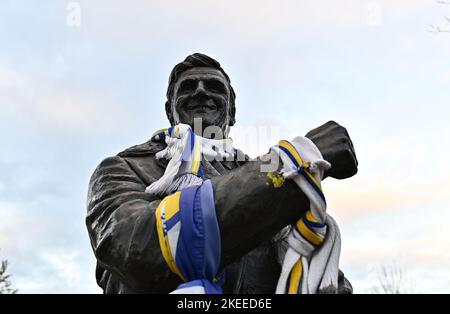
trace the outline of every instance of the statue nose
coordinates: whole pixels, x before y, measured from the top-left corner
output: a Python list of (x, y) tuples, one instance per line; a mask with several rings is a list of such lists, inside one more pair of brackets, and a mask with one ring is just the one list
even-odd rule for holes
[(196, 95), (199, 94), (206, 94), (206, 92), (203, 81), (199, 81), (196, 89), (194, 94)]

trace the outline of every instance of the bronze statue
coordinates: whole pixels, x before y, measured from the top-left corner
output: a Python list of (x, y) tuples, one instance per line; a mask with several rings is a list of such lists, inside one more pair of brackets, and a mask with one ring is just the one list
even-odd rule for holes
[[(167, 293), (173, 291), (180, 283), (180, 279), (170, 271), (161, 254), (156, 229), (154, 212), (161, 200), (145, 192), (146, 187), (161, 177), (167, 164), (167, 160), (155, 158), (155, 154), (165, 147), (164, 143), (151, 140), (127, 149), (117, 155), (103, 160), (92, 175), (89, 186), (86, 222), (91, 242), (97, 261), (96, 279), (104, 293)], [(225, 272), (224, 293), (274, 293), (280, 271), (282, 255), (286, 245), (283, 241), (283, 229), (300, 218), (304, 213), (298, 208), (308, 208), (309, 201), (292, 182), (285, 182), (281, 188), (275, 188), (268, 177), (260, 174), (260, 168), (265, 159), (250, 160), (245, 156), (237, 160), (217, 161), (202, 161), (205, 177), (211, 179), (214, 189), (216, 211), (221, 233), (222, 250), (221, 269)], [(184, 61), (175, 66), (170, 76), (165, 109), (171, 125), (183, 123), (193, 126), (195, 118), (202, 118), (203, 130), (209, 126), (219, 126), (226, 135), (235, 122), (235, 95), (228, 76), (217, 61), (205, 55), (196, 53), (187, 57)], [(346, 129), (331, 121), (305, 134), (319, 149), (325, 159), (332, 164), (332, 168), (324, 174), (342, 180), (352, 176), (357, 172), (357, 161), (352, 143)], [(338, 293), (352, 293), (352, 287), (340, 271)]]

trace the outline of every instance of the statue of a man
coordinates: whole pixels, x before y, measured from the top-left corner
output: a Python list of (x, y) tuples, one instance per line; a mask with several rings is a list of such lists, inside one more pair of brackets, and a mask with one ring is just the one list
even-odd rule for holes
[[(127, 149), (117, 155), (103, 160), (92, 175), (89, 186), (86, 222), (92, 246), (98, 262), (96, 273), (97, 283), (105, 293), (170, 293), (180, 284), (180, 279), (170, 270), (161, 253), (155, 218), (155, 211), (162, 199), (145, 192), (146, 187), (158, 180), (164, 173), (168, 160), (155, 158), (155, 154), (165, 148), (165, 142), (150, 140), (145, 143)], [(204, 176), (211, 180), (214, 192), (215, 207), (221, 238), (221, 269), (225, 274), (223, 289), (224, 293), (274, 293), (281, 270), (281, 265), (286, 246), (282, 229), (298, 220), (304, 213), (297, 208), (308, 208), (309, 200), (293, 182), (286, 181), (281, 187), (275, 187), (267, 175), (261, 175), (260, 168), (265, 161), (243, 159), (202, 161)], [(205, 55), (196, 53), (175, 66), (170, 75), (165, 108), (168, 119), (172, 126), (182, 123), (194, 127), (194, 118), (200, 118), (204, 129), (210, 126), (218, 126), (226, 135), (235, 122), (235, 95), (228, 76), (217, 61)], [(324, 159), (333, 165), (324, 175), (340, 179), (348, 178), (357, 172), (357, 162), (352, 143), (346, 129), (334, 122), (329, 122), (309, 132), (306, 136), (319, 148)], [(339, 270), (338, 293), (352, 293), (352, 287)]]

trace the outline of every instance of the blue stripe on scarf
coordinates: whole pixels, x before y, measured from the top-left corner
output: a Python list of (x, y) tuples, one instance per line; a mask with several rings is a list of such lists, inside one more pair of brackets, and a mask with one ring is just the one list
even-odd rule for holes
[[(180, 216), (181, 226), (176, 255), (176, 263), (184, 278), (188, 281), (205, 279), (212, 282), (217, 273), (220, 265), (220, 254), (221, 250), (220, 237), (220, 233), (215, 211), (213, 191), (211, 183), (208, 179), (200, 186), (193, 186), (182, 190), (180, 198)], [(215, 290), (220, 290), (220, 286), (215, 284)], [(210, 286), (214, 286), (211, 282)]]
[(292, 155), (289, 151), (289, 150), (284, 147), (280, 145), (278, 145), (278, 148), (282, 150), (282, 151), (286, 153), (286, 154), (290, 159), (296, 168), (300, 168), (300, 166), (297, 161)]
[(320, 188), (316, 185), (314, 181), (305, 173), (305, 169), (303, 168), (299, 168), (297, 171), (298, 173), (303, 175), (308, 182), (314, 189), (320, 197), (321, 197), (325, 204), (326, 204), (326, 200), (324, 195)]
[(179, 285), (177, 289), (177, 290), (186, 289), (186, 288), (202, 286), (205, 290), (205, 294), (222, 294), (222, 292), (221, 288), (207, 280), (203, 279), (197, 279), (199, 280), (195, 280)]
[(182, 162), (187, 161), (191, 162), (188, 164), (192, 163), (193, 159), (192, 153), (194, 148), (195, 142), (195, 135), (192, 130), (189, 130), (188, 136), (189, 136), (188, 142), (189, 142), (188, 147), (190, 148), (185, 148), (185, 150), (183, 152), (180, 161)]
[(210, 180), (206, 180), (199, 190), (200, 195), (200, 199), (203, 216), (205, 236), (205, 266), (204, 273), (207, 278), (214, 278), (219, 270), (221, 255), (221, 242), (219, 228), (216, 216), (213, 191), (212, 185)]
[(180, 219), (180, 215), (178, 211), (177, 213), (170, 218), (170, 219), (165, 222), (166, 229), (166, 233), (167, 232), (172, 229), (172, 228)]
[(193, 187), (189, 187), (183, 190), (180, 197), (180, 212), (181, 228), (177, 246), (176, 259), (176, 263), (184, 278), (189, 281), (191, 280), (198, 279), (197, 275), (197, 265), (202, 262), (200, 252), (203, 246), (203, 230), (196, 230), (201, 229), (203, 224), (194, 222), (199, 219), (194, 216), (194, 210), (193, 205), (197, 187)]
[[(310, 221), (305, 217), (307, 216), (304, 216), (301, 218), (305, 224), (309, 229), (318, 228), (323, 228), (327, 225), (324, 223), (322, 223)], [(315, 231), (313, 230), (312, 230), (313, 232)]]
[(304, 168), (299, 165), (297, 161), (293, 155), (291, 154), (289, 150), (284, 147), (278, 144), (278, 148), (282, 150), (289, 158), (297, 169), (298, 169), (297, 172), (303, 175), (305, 178), (319, 195), (325, 203), (326, 205), (326, 200), (324, 194), (311, 178), (306, 174)]

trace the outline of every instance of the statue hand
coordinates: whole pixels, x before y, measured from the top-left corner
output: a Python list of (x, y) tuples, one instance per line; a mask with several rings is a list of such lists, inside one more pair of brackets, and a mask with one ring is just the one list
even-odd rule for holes
[(358, 169), (357, 170), (358, 163), (352, 142), (346, 129), (333, 121), (329, 121), (323, 125), (308, 132), (306, 135), (318, 148), (322, 154), (323, 158), (331, 163), (332, 167), (324, 173), (324, 178), (328, 176), (338, 179), (343, 179), (348, 178), (356, 174)]

